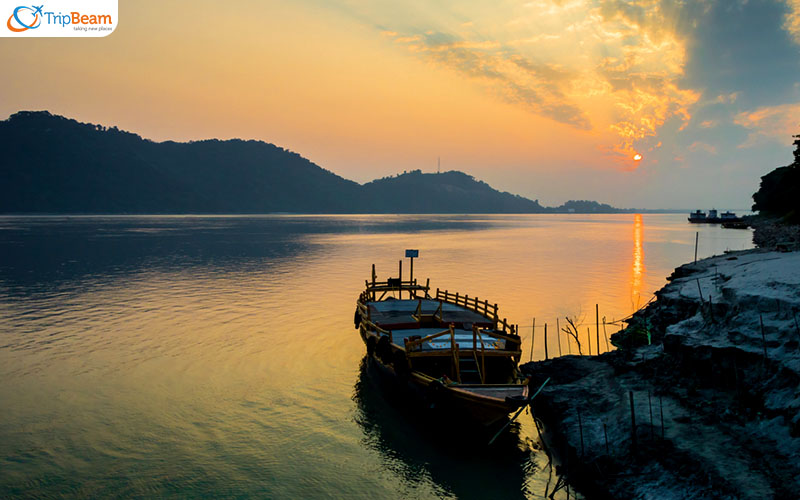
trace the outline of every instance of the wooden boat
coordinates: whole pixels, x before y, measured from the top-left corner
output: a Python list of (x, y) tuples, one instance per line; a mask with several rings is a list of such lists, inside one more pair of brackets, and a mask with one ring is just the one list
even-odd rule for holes
[(484, 300), (439, 289), (432, 296), (428, 279), (423, 286), (414, 279), (402, 281), (402, 261), (399, 277), (378, 282), (373, 265), (372, 279), (365, 282), (365, 289), (358, 297), (354, 323), (366, 345), (368, 356), (379, 368), (429, 405), (452, 411), (473, 421), (488, 426), (507, 419), (509, 413), (528, 403), (528, 380), (521, 375), (518, 369), (521, 353), (521, 339), (506, 319), (500, 320), (497, 305)]

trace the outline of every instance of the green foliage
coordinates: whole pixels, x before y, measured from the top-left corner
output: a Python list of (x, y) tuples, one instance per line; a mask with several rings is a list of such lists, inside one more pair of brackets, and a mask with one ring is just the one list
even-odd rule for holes
[(800, 136), (795, 136), (794, 162), (790, 165), (776, 169), (761, 178), (761, 184), (759, 189), (753, 196), (754, 203), (753, 210), (765, 215), (783, 218), (786, 222), (795, 223), (800, 223)]

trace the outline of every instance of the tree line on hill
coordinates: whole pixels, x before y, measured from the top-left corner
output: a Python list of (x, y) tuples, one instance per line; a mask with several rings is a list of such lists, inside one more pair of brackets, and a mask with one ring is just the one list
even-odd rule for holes
[(794, 155), (794, 161), (789, 165), (777, 168), (762, 177), (759, 189), (753, 196), (754, 203), (752, 208), (762, 215), (780, 219), (785, 222), (793, 224), (800, 224), (800, 135), (796, 135), (794, 143), (795, 148)]
[(630, 212), (592, 201), (570, 201), (559, 207), (543, 207), (538, 201), (499, 191), (467, 174), (458, 171), (430, 174), (417, 170), (360, 185), (324, 169), (295, 153), (265, 142), (249, 140), (207, 140), (186, 142), (155, 142), (116, 128), (83, 123), (44, 111), (22, 111), (0, 122), (0, 147), (4, 153), (0, 162), (0, 213), (386, 213), (547, 213), (558, 212), (599, 213)]

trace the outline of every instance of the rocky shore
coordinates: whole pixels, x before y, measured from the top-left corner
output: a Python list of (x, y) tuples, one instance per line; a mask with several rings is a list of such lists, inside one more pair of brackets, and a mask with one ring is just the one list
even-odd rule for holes
[(534, 402), (533, 409), (550, 454), (574, 487), (590, 498), (740, 498), (745, 499), (798, 498), (800, 490), (800, 272), (800, 252), (781, 252), (762, 249), (730, 253), (678, 267), (653, 303), (630, 319), (627, 328), (611, 337), (618, 350), (595, 357), (566, 356), (522, 366), (538, 385), (550, 376), (551, 381)]
[(773, 249), (780, 248), (794, 250), (800, 250), (800, 225), (789, 224), (785, 224), (776, 218), (761, 216), (748, 216), (745, 221), (754, 229), (753, 238), (753, 242), (760, 248), (769, 248)]

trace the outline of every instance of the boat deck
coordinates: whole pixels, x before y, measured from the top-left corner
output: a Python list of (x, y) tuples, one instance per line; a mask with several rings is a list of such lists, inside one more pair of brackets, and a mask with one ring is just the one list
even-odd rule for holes
[[(419, 328), (419, 322), (413, 316), (421, 300), (386, 300), (386, 301), (367, 302), (369, 308), (372, 321), (383, 328), (388, 329)], [(442, 315), (444, 324), (469, 325), (477, 325), (483, 327), (493, 326), (493, 322), (482, 315), (458, 305), (447, 303), (442, 303)], [(423, 315), (433, 315), (438, 309), (440, 302), (433, 300), (423, 299), (421, 310)]]
[[(424, 337), (435, 334), (447, 329), (449, 324), (454, 324), (455, 341), (460, 349), (473, 349), (473, 325), (483, 328), (493, 327), (493, 322), (482, 315), (458, 305), (442, 303), (442, 320), (440, 326), (422, 325), (413, 317), (421, 300), (388, 300), (367, 303), (372, 321), (381, 328), (392, 331), (393, 343), (403, 347), (405, 339), (414, 336)], [(451, 340), (449, 335), (445, 335), (422, 344), (422, 350), (451, 350)], [(485, 334), (479, 334), (477, 347), (480, 348), (480, 338), (485, 350), (501, 350), (505, 348), (505, 341)], [(440, 302), (433, 300), (422, 300), (421, 311), (423, 315), (432, 315), (437, 312)]]

